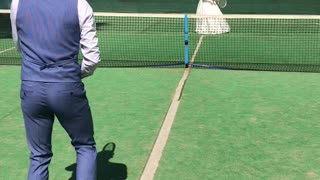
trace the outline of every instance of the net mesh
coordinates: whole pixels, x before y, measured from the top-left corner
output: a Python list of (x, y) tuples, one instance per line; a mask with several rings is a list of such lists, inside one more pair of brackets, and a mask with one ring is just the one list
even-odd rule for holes
[[(309, 72), (320, 72), (320, 42), (320, 16), (266, 15), (239, 15), (205, 16), (188, 15), (188, 62), (194, 67), (224, 69), (247, 70), (284, 71)], [(183, 14), (144, 14), (122, 13), (95, 13), (102, 61), (98, 66), (108, 67), (184, 67), (185, 59), (185, 42), (184, 35), (185, 20)], [(0, 14), (0, 64), (19, 65), (21, 61), (20, 55), (14, 49), (11, 37), (10, 15), (6, 12)]]
[(123, 67), (150, 66), (170, 66), (183, 65), (184, 50), (183, 41), (183, 34), (184, 28), (183, 19), (183, 15), (179, 17), (175, 17), (155, 16), (151, 17), (147, 15), (127, 16), (131, 14), (122, 14), (122, 16), (116, 16), (116, 14), (111, 14), (108, 16), (103, 16), (96, 15), (96, 20), (102, 60), (101, 66), (111, 66), (115, 67), (119, 66)]
[[(196, 31), (200, 21), (200, 25), (204, 25), (206, 31), (211, 28), (207, 26), (213, 26), (213, 32), (209, 31), (209, 35), (204, 32), (200, 32), (202, 35), (190, 33), (190, 42), (198, 42), (196, 43), (191, 43), (190, 56), (193, 52), (194, 57), (193, 62), (194, 66), (225, 69), (265, 70), (282, 71), (296, 71), (319, 72), (320, 43), (320, 21), (319, 17), (303, 16), (246, 16), (229, 16), (212, 18), (210, 17), (200, 18), (196, 17), (190, 18), (190, 23), (191, 31)], [(226, 32), (224, 25), (223, 21), (227, 22), (231, 32)], [(213, 23), (201, 23), (203, 21), (209, 21), (210, 18)], [(218, 35), (212, 35), (215, 33), (222, 33)], [(197, 52), (194, 51), (198, 48)]]

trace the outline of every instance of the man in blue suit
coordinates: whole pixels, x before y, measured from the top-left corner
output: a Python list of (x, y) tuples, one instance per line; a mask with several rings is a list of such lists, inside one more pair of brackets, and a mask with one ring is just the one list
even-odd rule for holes
[[(86, 0), (13, 0), (11, 6), (11, 17), (13, 38), (16, 47), (22, 56), (21, 79), (21, 106), (23, 114), (26, 132), (27, 141), (30, 152), (30, 163), (28, 177), (29, 180), (45, 180), (49, 178), (48, 167), (53, 156), (51, 140), (54, 115), (71, 138), (71, 143), (75, 148), (77, 156), (77, 180), (92, 180), (96, 179), (96, 151), (92, 117), (90, 107), (87, 100), (86, 93), (82, 79), (93, 74), (100, 59), (100, 55), (98, 45), (98, 41), (92, 9)], [(78, 55), (80, 48), (84, 58), (80, 66), (78, 63)]]

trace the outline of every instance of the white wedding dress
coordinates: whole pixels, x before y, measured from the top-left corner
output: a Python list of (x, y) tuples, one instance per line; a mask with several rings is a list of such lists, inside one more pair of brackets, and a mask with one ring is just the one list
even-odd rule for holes
[[(222, 18), (217, 18), (205, 17), (201, 18), (197, 17), (196, 26), (196, 32), (200, 34), (221, 34), (226, 33), (230, 31), (230, 28), (226, 20)], [(199, 0), (198, 6), (197, 8), (196, 15), (202, 16), (215, 15), (223, 15), (217, 4), (212, 0)]]

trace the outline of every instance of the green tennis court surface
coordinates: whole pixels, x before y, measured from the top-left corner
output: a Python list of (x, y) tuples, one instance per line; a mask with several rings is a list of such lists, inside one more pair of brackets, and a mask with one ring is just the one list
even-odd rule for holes
[(155, 179), (161, 180), (174, 179), (268, 179), (319, 179), (320, 172), (319, 155), (320, 126), (319, 117), (320, 97), (319, 93), (320, 87), (318, 74), (284, 73), (225, 71), (213, 71), (193, 69), (184, 88), (182, 99), (168, 143)]
[[(128, 179), (138, 179), (151, 150), (164, 117), (171, 101), (171, 97), (181, 76), (183, 69), (174, 69), (170, 70), (162, 69), (155, 70), (149, 69), (98, 69), (93, 77), (85, 80), (86, 88), (94, 119), (95, 131), (95, 136), (97, 144), (97, 149), (100, 153), (104, 145), (110, 142), (114, 142), (117, 145), (114, 157), (108, 165), (107, 159), (101, 160), (100, 166), (105, 167), (117, 167), (126, 166), (128, 170)], [(12, 180), (23, 179), (27, 178), (28, 160), (28, 152), (26, 142), (24, 135), (24, 127), (20, 108), (19, 89), (19, 73), (20, 67), (8, 66), (0, 66), (0, 82), (1, 86), (0, 109), (0, 142), (2, 147), (0, 153), (0, 167), (1, 171), (0, 175), (0, 179)], [(50, 179), (56, 180), (67, 179), (71, 177), (72, 171), (65, 170), (66, 167), (72, 166), (75, 162), (75, 155), (74, 150), (70, 143), (68, 136), (56, 121), (53, 134), (53, 151), (54, 155), (50, 169)], [(106, 177), (99, 177), (100, 180)]]
[[(172, 128), (171, 133), (157, 172), (155, 178), (160, 180), (175, 179), (318, 179), (320, 174), (319, 158), (320, 123), (318, 118), (320, 105), (320, 87), (318, 74), (308, 73), (287, 73), (265, 72), (231, 71), (219, 71), (199, 69), (193, 69), (184, 88), (180, 106)], [(99, 68), (94, 76), (85, 80), (89, 100), (93, 113), (95, 125), (95, 136), (97, 143), (97, 148), (100, 156), (102, 147), (109, 142), (114, 142), (117, 146), (114, 157), (109, 162), (105, 160), (99, 161), (98, 166), (115, 168), (120, 173), (125, 173), (118, 167), (127, 167), (128, 179), (136, 180), (140, 177), (169, 106), (176, 87), (184, 69), (109, 69)], [(0, 132), (1, 140), (0, 179), (16, 180), (26, 178), (28, 166), (28, 152), (24, 134), (23, 120), (20, 112), (19, 85), (19, 66), (0, 66), (0, 81), (2, 85), (0, 103)], [(53, 149), (54, 155), (50, 169), (50, 178), (56, 180), (72, 178), (72, 170), (75, 160), (75, 155), (69, 139), (63, 130), (57, 122), (54, 127), (53, 138)]]
[[(222, 71), (193, 68), (182, 93), (181, 104), (155, 178), (163, 180), (184, 179), (319, 179), (320, 171), (319, 147), (320, 133), (319, 119), (320, 97), (318, 93), (320, 89), (318, 74), (308, 73), (253, 72), (243, 71)], [(99, 155), (98, 166), (122, 175), (127, 173), (128, 179), (139, 179), (142, 173), (169, 107), (179, 81), (185, 68), (156, 68), (151, 69), (135, 68), (130, 69), (116, 68), (99, 68), (94, 76), (85, 80), (87, 91), (95, 122), (95, 136)], [(300, 20), (284, 19), (228, 19), (231, 29), (231, 33), (215, 36), (203, 36), (195, 33), (195, 19), (189, 19), (189, 59), (193, 63), (212, 68), (282, 71), (320, 72), (319, 51), (319, 18), (305, 19)], [(174, 65), (178, 63), (183, 67), (184, 57), (184, 26), (182, 17), (131, 17), (104, 16), (96, 18), (102, 61), (100, 65), (106, 67), (129, 67)], [(0, 153), (0, 179), (26, 179), (28, 166), (28, 155), (20, 106), (19, 91), (20, 66), (0, 66), (0, 140), (2, 147)], [(54, 156), (50, 167), (51, 179), (74, 179), (75, 155), (69, 139), (57, 122), (54, 127), (53, 140)], [(13, 47), (8, 24), (8, 16), (0, 21), (7, 22), (7, 26), (2, 26), (0, 33), (0, 64), (20, 65), (20, 56)], [(102, 146), (113, 141), (116, 145), (115, 155), (110, 161), (103, 159)], [(98, 179), (109, 179), (103, 175), (98, 175)]]

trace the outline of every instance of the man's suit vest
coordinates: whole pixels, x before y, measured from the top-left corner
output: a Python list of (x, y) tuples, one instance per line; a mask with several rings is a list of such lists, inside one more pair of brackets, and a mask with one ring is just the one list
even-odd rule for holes
[(78, 0), (20, 0), (19, 2), (16, 21), (18, 36), (20, 40), (20, 44), (22, 56), (22, 64), (21, 79), (28, 81), (53, 82), (77, 82), (81, 81), (80, 76), (80, 66), (78, 63), (78, 59), (80, 35), (80, 28), (78, 14)]

